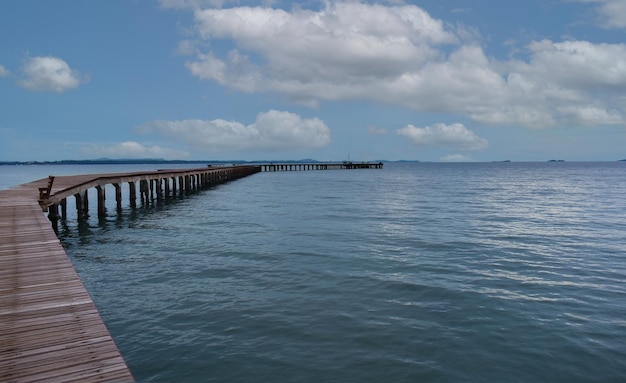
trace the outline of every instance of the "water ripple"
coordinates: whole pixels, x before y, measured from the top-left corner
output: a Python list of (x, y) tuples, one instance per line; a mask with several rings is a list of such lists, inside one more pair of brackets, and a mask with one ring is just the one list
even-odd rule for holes
[(263, 173), (159, 206), (110, 216), (104, 223), (91, 220), (78, 226), (69, 222), (61, 238), (137, 379), (158, 382), (180, 381), (399, 382), (572, 382), (621, 381), (626, 374), (626, 214), (624, 164), (497, 164), (388, 164), (383, 171)]

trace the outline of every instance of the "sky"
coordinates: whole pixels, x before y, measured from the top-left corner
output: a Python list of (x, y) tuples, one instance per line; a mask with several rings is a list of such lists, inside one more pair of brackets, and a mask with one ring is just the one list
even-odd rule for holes
[(296, 160), (345, 161), (408, 160), (431, 161), (612, 161), (626, 158), (626, 0), (489, 0), (359, 1), (137, 0), (9, 0), (0, 2), (0, 161), (43, 161), (109, 158), (153, 158), (195, 160)]

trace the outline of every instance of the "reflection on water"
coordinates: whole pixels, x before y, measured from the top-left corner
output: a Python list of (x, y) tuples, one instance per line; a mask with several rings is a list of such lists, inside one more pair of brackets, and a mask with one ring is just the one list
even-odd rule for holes
[(334, 381), (345, 382), (414, 381), (525, 382), (620, 381), (626, 374), (626, 237), (625, 164), (496, 164), (388, 164), (383, 171), (349, 171), (262, 173), (194, 195), (121, 210), (108, 204), (105, 220), (92, 216), (81, 222), (69, 218), (61, 225), (59, 234), (133, 372), (139, 381)]

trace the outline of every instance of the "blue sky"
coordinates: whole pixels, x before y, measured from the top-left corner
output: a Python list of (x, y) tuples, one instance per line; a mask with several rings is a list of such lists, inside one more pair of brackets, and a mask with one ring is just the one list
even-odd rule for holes
[(361, 2), (182, 0), (32, 1), (0, 1), (0, 160), (11, 161), (116, 158), (154, 158), (200, 160), (275, 160), (313, 158), (319, 160), (352, 160), (491, 161), (495, 160), (536, 161), (559, 159), (573, 161), (626, 159), (626, 0), (529, 0), (525, 1), (479, 0)]

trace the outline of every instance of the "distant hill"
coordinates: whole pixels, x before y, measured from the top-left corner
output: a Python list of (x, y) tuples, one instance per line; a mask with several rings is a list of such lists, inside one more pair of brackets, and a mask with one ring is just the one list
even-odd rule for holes
[(175, 160), (153, 159), (117, 159), (99, 158), (101, 159), (85, 160), (69, 160), (47, 161), (0, 161), (0, 165), (71, 165), (108, 164), (165, 164), (170, 163), (174, 164), (183, 163), (207, 163), (207, 161), (197, 161)]

